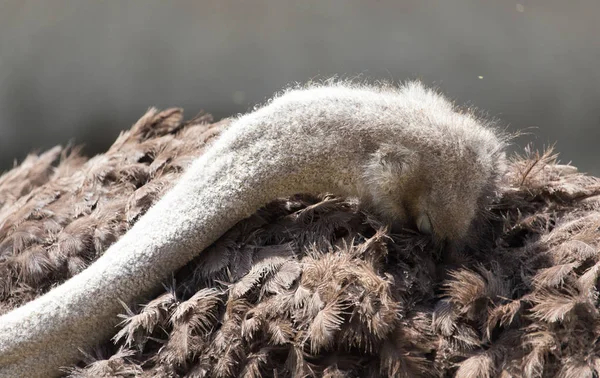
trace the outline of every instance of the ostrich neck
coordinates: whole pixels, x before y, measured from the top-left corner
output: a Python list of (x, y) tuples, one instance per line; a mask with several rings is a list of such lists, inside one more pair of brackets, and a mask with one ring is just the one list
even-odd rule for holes
[[(246, 142), (256, 138), (256, 130), (228, 130), (218, 142), (192, 164), (176, 186), (153, 207), (117, 242), (87, 269), (45, 295), (1, 317), (0, 328), (0, 377), (9, 376), (24, 365), (30, 366), (29, 376), (33, 377), (47, 373), (49, 366), (61, 366), (77, 360), (81, 355), (77, 348), (86, 348), (109, 337), (118, 319), (115, 315), (123, 310), (120, 301), (130, 304), (152, 293), (174, 271), (183, 266), (239, 221), (251, 214), (270, 200), (297, 192), (318, 192), (335, 189), (337, 175), (330, 168), (335, 162), (334, 156), (327, 154), (327, 160), (306, 152), (306, 148), (296, 147), (292, 141), (282, 145), (280, 138), (264, 138), (254, 143)], [(71, 347), (59, 352), (52, 350), (65, 344), (66, 339)]]

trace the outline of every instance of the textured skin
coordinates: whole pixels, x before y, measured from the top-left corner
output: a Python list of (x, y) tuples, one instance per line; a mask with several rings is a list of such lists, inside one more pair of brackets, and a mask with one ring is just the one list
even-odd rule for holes
[(76, 362), (81, 356), (78, 348), (86, 348), (113, 335), (118, 313), (123, 309), (119, 300), (129, 304), (151, 295), (170, 274), (187, 263), (237, 222), (251, 214), (272, 199), (301, 192), (308, 193), (332, 192), (344, 195), (356, 195), (390, 218), (408, 221), (422, 220), (425, 213), (436, 239), (459, 239), (464, 237), (483, 199), (490, 194), (503, 168), (503, 141), (481, 121), (470, 115), (457, 112), (446, 99), (415, 82), (398, 89), (369, 88), (343, 84), (288, 90), (263, 107), (236, 120), (206, 152), (193, 163), (177, 185), (94, 263), (84, 271), (43, 296), (0, 317), (0, 377), (47, 377), (59, 375), (59, 367)]

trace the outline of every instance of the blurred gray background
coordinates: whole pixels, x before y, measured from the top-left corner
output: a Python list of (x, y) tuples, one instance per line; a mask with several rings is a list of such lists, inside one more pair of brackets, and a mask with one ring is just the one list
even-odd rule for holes
[(417, 0), (395, 1), (355, 0), (151, 1), (13, 0), (0, 2), (0, 170), (5, 170), (32, 150), (40, 150), (72, 140), (86, 145), (85, 153), (92, 154), (105, 150), (122, 129), (127, 129), (150, 106), (183, 106), (189, 118), (203, 109), (219, 118), (245, 111), (288, 83), (335, 75), (400, 81), (417, 77), (440, 88), (458, 102), (478, 106), (513, 130), (526, 130), (532, 134), (516, 139), (515, 150), (532, 142), (537, 149), (555, 142), (563, 162), (571, 161), (585, 172), (600, 175), (598, 146), (600, 132), (600, 1), (532, 0), (509, 1), (469, 0)]

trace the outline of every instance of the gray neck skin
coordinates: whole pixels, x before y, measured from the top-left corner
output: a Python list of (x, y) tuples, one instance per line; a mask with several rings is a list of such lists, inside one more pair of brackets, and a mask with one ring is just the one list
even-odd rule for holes
[(264, 107), (237, 120), (202, 157), (198, 158), (176, 186), (94, 264), (56, 289), (26, 305), (0, 317), (0, 377), (49, 377), (57, 374), (59, 367), (75, 362), (81, 357), (78, 348), (86, 348), (113, 335), (118, 313), (122, 311), (119, 299), (128, 304), (136, 303), (159, 288), (168, 275), (188, 262), (235, 224), (275, 198), (301, 192), (312, 193), (332, 192), (344, 195), (357, 195), (365, 202), (372, 201), (374, 209), (396, 219), (404, 220), (425, 214), (442, 237), (463, 237), (475, 213), (478, 200), (500, 171), (502, 142), (474, 118), (455, 110), (444, 98), (416, 84), (409, 84), (396, 91), (335, 86), (287, 92)]
[[(59, 373), (58, 368), (75, 362), (82, 357), (79, 348), (84, 349), (104, 340), (114, 333), (118, 313), (124, 311), (119, 299), (130, 305), (153, 293), (172, 272), (183, 266), (240, 220), (250, 215), (270, 200), (295, 193), (345, 192), (355, 184), (348, 170), (343, 170), (343, 180), (339, 179), (341, 167), (358, 167), (357, 162), (349, 162), (349, 155), (339, 156), (326, 146), (339, 146), (344, 140), (316, 131), (312, 137), (304, 133), (300, 140), (294, 139), (295, 132), (267, 133), (270, 126), (251, 114), (236, 121), (205, 154), (195, 161), (176, 186), (98, 260), (82, 272), (45, 295), (5, 315), (0, 318), (0, 377), (48, 377)], [(340, 184), (347, 189), (340, 190)]]

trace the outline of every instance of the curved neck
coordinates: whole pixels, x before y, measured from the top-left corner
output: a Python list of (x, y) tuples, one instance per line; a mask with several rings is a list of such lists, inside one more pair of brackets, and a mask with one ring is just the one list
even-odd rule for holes
[[(304, 175), (315, 166), (316, 157), (304, 154), (301, 159), (293, 153), (293, 146), (282, 146), (275, 140), (267, 140), (241, 145), (228, 142), (237, 139), (224, 135), (212, 148), (194, 162), (175, 187), (171, 190), (118, 241), (107, 250), (104, 255), (84, 271), (43, 296), (5, 315), (0, 318), (0, 377), (17, 376), (27, 370), (28, 377), (47, 376), (50, 370), (56, 375), (58, 367), (78, 361), (80, 355), (79, 348), (86, 348), (109, 337), (117, 320), (116, 314), (123, 310), (120, 301), (130, 304), (152, 293), (169, 274), (183, 266), (239, 221), (250, 215), (269, 201), (296, 192), (319, 192), (327, 188), (332, 191), (334, 183), (332, 171), (308, 181)], [(239, 134), (239, 130), (229, 130), (225, 132)], [(51, 345), (62, 345), (58, 349)]]

